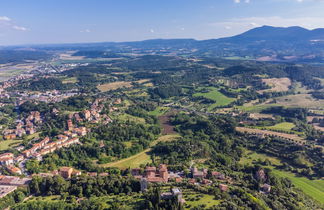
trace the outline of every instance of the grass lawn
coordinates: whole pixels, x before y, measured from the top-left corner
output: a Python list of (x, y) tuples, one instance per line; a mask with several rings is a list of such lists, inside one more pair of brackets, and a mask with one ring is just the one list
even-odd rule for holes
[(237, 99), (233, 98), (230, 98), (226, 96), (220, 92), (215, 88), (213, 87), (209, 87), (210, 91), (206, 93), (196, 93), (192, 96), (197, 97), (201, 96), (206, 98), (209, 99), (216, 101), (217, 102), (213, 104), (208, 107), (208, 110), (212, 110), (213, 108), (221, 106), (225, 106), (231, 103)]
[(206, 205), (205, 209), (206, 208), (211, 208), (212, 206), (220, 204), (221, 200), (215, 200), (213, 195), (204, 194), (197, 192), (196, 192), (191, 189), (182, 189), (183, 193), (183, 197), (185, 200), (185, 209), (190, 209), (194, 207), (197, 207), (201, 205)]
[[(113, 162), (105, 164), (100, 164), (100, 166), (105, 167), (116, 167), (121, 169), (132, 168), (136, 168), (143, 164), (151, 163), (152, 161), (150, 156), (149, 153), (151, 150), (151, 148), (149, 148), (137, 154), (130, 157)], [(178, 135), (165, 135), (160, 137), (150, 145), (153, 146), (157, 144), (158, 142), (162, 142), (174, 140), (178, 138), (180, 136)]]
[(6, 150), (14, 146), (16, 146), (22, 142), (22, 140), (4, 140), (0, 141), (0, 151)]
[(134, 116), (124, 113), (125, 114), (123, 114), (116, 116), (119, 120), (123, 121), (127, 121), (127, 120), (136, 122), (137, 123), (145, 123), (145, 119), (143, 118), (138, 117)]
[(150, 115), (157, 116), (157, 117), (165, 114), (169, 109), (169, 107), (158, 107), (154, 110), (149, 112)]

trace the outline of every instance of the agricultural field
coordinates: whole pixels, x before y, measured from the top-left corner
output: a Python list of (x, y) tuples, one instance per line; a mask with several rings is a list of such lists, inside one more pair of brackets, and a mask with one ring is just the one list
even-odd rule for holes
[(237, 99), (233, 98), (230, 98), (226, 96), (220, 92), (215, 88), (213, 87), (209, 87), (210, 91), (206, 93), (196, 93), (192, 96), (197, 97), (201, 96), (206, 98), (209, 99), (216, 101), (217, 102), (213, 104), (208, 107), (208, 110), (212, 110), (217, 107), (224, 106), (225, 106), (231, 103)]
[(294, 123), (286, 122), (281, 122), (283, 123), (279, 123), (272, 126), (258, 127), (256, 127), (256, 128), (264, 130), (269, 130), (274, 131), (285, 132), (298, 134), (302, 134), (302, 133), (292, 130), (295, 126), (295, 124)]
[(314, 109), (324, 109), (324, 100), (316, 99), (315, 99), (309, 94), (295, 94), (297, 95), (292, 95), (279, 97), (275, 98), (277, 104), (284, 106), (291, 107), (302, 107)]
[(127, 88), (132, 87), (131, 82), (128, 82), (122, 81), (120, 82), (116, 82), (108, 83), (100, 85), (97, 86), (98, 89), (102, 92), (106, 92), (111, 90), (115, 90), (119, 88), (123, 88), (125, 87)]
[(277, 136), (283, 138), (292, 140), (296, 142), (303, 143), (307, 142), (302, 138), (299, 136), (295, 134), (290, 134), (277, 132), (268, 130), (264, 130), (251, 128), (241, 127), (237, 127), (236, 130), (243, 133), (249, 133), (253, 134), (256, 133), (262, 135), (266, 135)]

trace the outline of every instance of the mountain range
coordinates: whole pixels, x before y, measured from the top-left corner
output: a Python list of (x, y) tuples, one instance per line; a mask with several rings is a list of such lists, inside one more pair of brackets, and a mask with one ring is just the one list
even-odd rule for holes
[(250, 30), (238, 35), (230, 37), (215, 39), (204, 40), (200, 41), (193, 39), (159, 39), (131, 42), (116, 42), (90, 43), (55, 45), (48, 45), (28, 46), (34, 49), (57, 50), (109, 51), (115, 53), (144, 53), (174, 55), (188, 55), (214, 57), (220, 57), (232, 59), (248, 59), (264, 61), (293, 61), (320, 62), (324, 61), (324, 28), (320, 28), (311, 30), (296, 26), (290, 27), (282, 27), (262, 26)]

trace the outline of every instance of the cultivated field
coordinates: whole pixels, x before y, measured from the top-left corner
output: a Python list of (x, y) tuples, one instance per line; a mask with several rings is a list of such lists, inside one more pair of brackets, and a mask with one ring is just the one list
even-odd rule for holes
[(295, 95), (284, 96), (276, 98), (276, 104), (292, 107), (302, 107), (316, 109), (324, 109), (324, 100), (321, 100), (315, 99), (309, 94), (299, 94)]
[(97, 86), (98, 89), (102, 92), (104, 92), (112, 90), (116, 90), (116, 89), (125, 87), (127, 88), (132, 87), (131, 82), (127, 82), (121, 81), (120, 82), (116, 82), (108, 83), (100, 85)]
[(306, 141), (302, 139), (302, 138), (297, 135), (293, 134), (289, 134), (272, 131), (258, 129), (242, 127), (237, 127), (236, 130), (243, 133), (256, 134), (260, 135), (273, 136), (277, 136), (283, 138), (292, 140), (296, 142), (297, 143), (302, 143), (302, 144), (306, 142)]

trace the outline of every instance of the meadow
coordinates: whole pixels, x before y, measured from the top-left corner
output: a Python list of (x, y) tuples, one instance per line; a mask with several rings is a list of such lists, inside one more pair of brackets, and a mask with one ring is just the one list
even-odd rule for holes
[(211, 87), (207, 89), (211, 90), (210, 91), (206, 93), (196, 93), (192, 95), (195, 97), (199, 97), (201, 96), (206, 98), (209, 99), (216, 101), (217, 102), (213, 104), (208, 107), (208, 110), (212, 110), (217, 107), (225, 106), (231, 103), (237, 99), (233, 98), (230, 98), (226, 96), (217, 90), (217, 88), (213, 87)]
[(3, 151), (13, 147), (14, 146), (16, 146), (22, 142), (22, 140), (3, 140), (1, 141), (0, 142), (0, 151)]
[[(100, 166), (105, 167), (116, 167), (121, 169), (132, 168), (137, 168), (141, 165), (143, 164), (144, 165), (152, 162), (150, 155), (151, 148), (149, 148), (137, 154), (130, 157), (113, 162), (105, 164), (100, 164)], [(174, 135), (168, 135), (160, 136), (158, 139), (151, 143), (151, 147), (155, 145), (159, 142), (162, 142), (176, 140), (180, 136), (176, 134)]]

